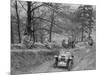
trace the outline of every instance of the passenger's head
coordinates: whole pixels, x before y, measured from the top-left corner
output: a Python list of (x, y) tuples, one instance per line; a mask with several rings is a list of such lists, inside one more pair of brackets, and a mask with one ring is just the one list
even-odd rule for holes
[(65, 39), (62, 40), (65, 41)]
[(25, 32), (24, 35), (27, 35), (27, 32)]

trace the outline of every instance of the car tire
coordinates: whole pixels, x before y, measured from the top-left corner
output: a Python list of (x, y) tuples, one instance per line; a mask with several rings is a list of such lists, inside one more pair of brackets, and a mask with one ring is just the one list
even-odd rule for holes
[(73, 62), (72, 60), (69, 60), (67, 69), (68, 69), (69, 72), (72, 68)]
[(55, 69), (57, 67), (58, 63), (56, 61), (54, 64)]
[(58, 57), (56, 57), (55, 60), (54, 67), (57, 67), (58, 63), (57, 59), (58, 61)]

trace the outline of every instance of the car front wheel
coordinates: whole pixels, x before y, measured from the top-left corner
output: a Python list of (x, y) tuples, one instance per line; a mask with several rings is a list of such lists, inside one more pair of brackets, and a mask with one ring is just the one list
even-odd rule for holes
[(72, 68), (73, 62), (72, 60), (69, 60), (67, 69), (68, 69), (69, 72)]

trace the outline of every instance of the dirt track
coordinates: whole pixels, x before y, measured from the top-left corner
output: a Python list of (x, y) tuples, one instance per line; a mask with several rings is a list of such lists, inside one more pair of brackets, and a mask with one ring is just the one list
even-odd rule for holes
[[(86, 49), (86, 51), (83, 47), (83, 50), (82, 48), (80, 52), (84, 55), (79, 54), (82, 55), (78, 57), (81, 57), (77, 59), (77, 55), (75, 58), (76, 62), (75, 60), (74, 65), (72, 71), (84, 70), (88, 70), (88, 67), (90, 71), (91, 70), (95, 69), (95, 63), (94, 65), (95, 61), (95, 51), (91, 48)], [(31, 70), (31, 73), (46, 72), (60, 72), (67, 71), (67, 69), (59, 68), (55, 68), (53, 67), (54, 61), (55, 60), (50, 60), (52, 61), (48, 61), (39, 66), (34, 70)], [(84, 50), (85, 50), (85, 51), (84, 52)], [(83, 58), (82, 59), (82, 57), (83, 57)]]
[[(96, 56), (95, 52), (96, 53), (94, 48), (81, 48), (79, 49), (77, 48), (72, 50), (75, 56), (74, 61), (74, 65), (72, 71), (87, 70), (95, 70), (96, 68), (96, 63), (94, 62), (96, 62), (95, 58), (96, 59), (95, 55)], [(30, 74), (35, 73), (43, 73), (46, 72), (44, 73), (51, 72), (60, 72), (67, 71), (67, 69), (59, 68), (55, 68), (53, 67), (54, 61), (54, 59), (46, 61), (41, 64), (31, 68), (29, 71)], [(51, 52), (51, 50), (44, 49), (42, 50), (38, 49), (36, 50), (24, 50), (26, 52), (30, 52), (37, 53), (41, 51), (47, 52)], [(22, 52), (23, 50), (13, 50), (10, 52)], [(37, 54), (37, 60), (39, 58)], [(19, 73), (21, 73), (20, 71)]]

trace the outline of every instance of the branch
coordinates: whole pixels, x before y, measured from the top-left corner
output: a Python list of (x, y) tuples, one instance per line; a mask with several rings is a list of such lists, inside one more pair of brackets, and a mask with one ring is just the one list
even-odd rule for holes
[(35, 31), (42, 30), (50, 31), (48, 30), (50, 29), (43, 28), (39, 28)]
[(46, 5), (50, 8), (54, 10), (54, 12), (60, 16), (62, 16), (62, 18), (66, 18), (69, 19), (74, 22), (76, 21), (74, 16), (72, 15), (74, 14), (69, 15), (71, 14), (66, 14), (62, 12), (57, 9), (55, 9), (57, 8), (49, 4), (45, 3), (45, 5)]
[(32, 9), (31, 12), (40, 7), (44, 5), (45, 4), (42, 4)]
[(31, 4), (31, 6), (37, 3), (38, 2), (35, 2)]
[[(50, 23), (52, 22), (48, 20), (40, 17), (32, 17), (35, 18), (40, 19), (48, 22)], [(55, 23), (53, 23), (54, 25), (61, 29), (67, 29)]]
[(27, 11), (24, 6), (23, 6), (19, 0), (18, 0), (20, 4), (23, 8), (26, 12)]
[(32, 17), (32, 19), (37, 18), (35, 19), (40, 19), (48, 22), (52, 22), (48, 20), (40, 17)]
[[(63, 30), (61, 29), (66, 30), (66, 28), (61, 26), (56, 23), (52, 23), (55, 25), (53, 26), (59, 29), (59, 31), (61, 31)], [(51, 25), (51, 21), (49, 21), (49, 20), (38, 17), (36, 17), (34, 18), (41, 19), (50, 23)], [(42, 30), (51, 31), (45, 28), (40, 28), (36, 30)], [(54, 31), (52, 32), (56, 33), (58, 32)]]
[[(35, 31), (42, 30), (44, 30), (49, 32), (51, 30), (44, 28), (39, 28)], [(53, 33), (59, 33), (56, 31), (52, 30)]]

